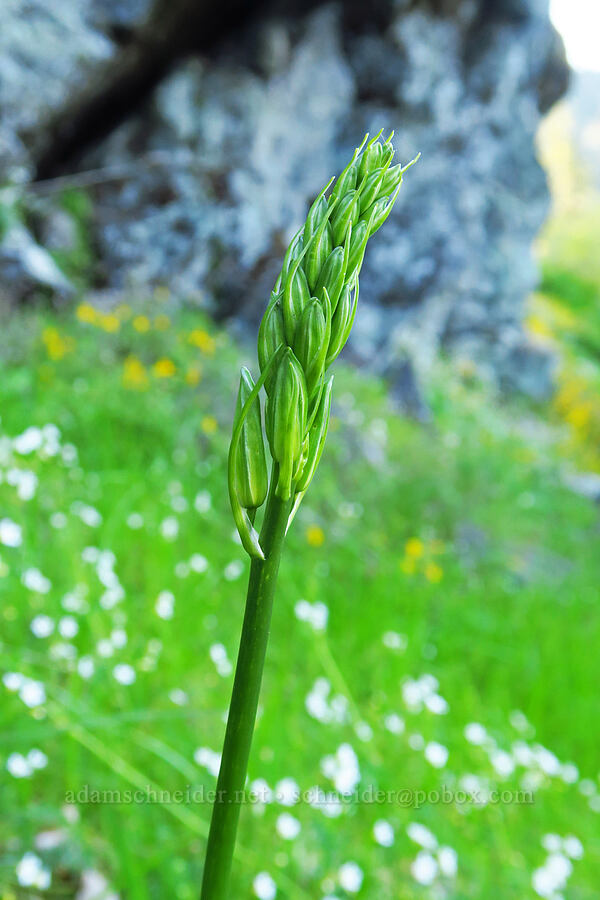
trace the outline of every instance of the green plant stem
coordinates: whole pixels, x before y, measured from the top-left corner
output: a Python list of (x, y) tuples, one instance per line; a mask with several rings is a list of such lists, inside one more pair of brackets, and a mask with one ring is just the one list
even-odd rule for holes
[[(291, 501), (281, 501), (271, 490), (259, 539), (265, 555), (265, 560), (252, 559), (244, 619), (219, 775), (209, 834), (200, 900), (226, 900), (239, 815), (242, 803), (249, 756), (254, 728), (269, 632), (274, 594)], [(275, 470), (270, 484), (278, 483)]]

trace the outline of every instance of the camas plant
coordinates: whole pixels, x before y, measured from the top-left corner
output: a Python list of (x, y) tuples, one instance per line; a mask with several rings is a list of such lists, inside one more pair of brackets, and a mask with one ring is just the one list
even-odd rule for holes
[[(229, 495), (235, 521), (243, 546), (252, 559), (245, 614), (204, 868), (202, 900), (224, 900), (227, 896), (230, 871), (262, 676), (276, 582), (285, 535), (318, 466), (326, 438), (330, 414), (333, 378), (327, 372), (345, 345), (351, 331), (358, 304), (360, 272), (368, 240), (385, 222), (396, 200), (407, 166), (393, 165), (392, 135), (384, 142), (379, 134), (367, 144), (368, 134), (330, 190), (334, 178), (323, 189), (310, 208), (305, 223), (291, 241), (259, 330), (258, 357), (261, 374), (255, 384), (248, 369), (242, 369), (228, 464)], [(266, 391), (265, 430), (272, 462), (270, 476), (264, 442), (260, 390)], [(260, 534), (255, 527), (256, 513), (266, 503)]]

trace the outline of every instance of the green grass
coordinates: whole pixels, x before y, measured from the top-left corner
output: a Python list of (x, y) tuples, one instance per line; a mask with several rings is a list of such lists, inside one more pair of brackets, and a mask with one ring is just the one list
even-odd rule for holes
[[(282, 899), (354, 896), (339, 883), (340, 866), (354, 860), (365, 874), (359, 897), (386, 900), (437, 896), (502, 900), (533, 897), (532, 874), (545, 862), (544, 834), (575, 835), (583, 843), (584, 857), (572, 861), (567, 897), (593, 900), (600, 880), (598, 765), (598, 508), (561, 486), (560, 460), (547, 430), (514, 406), (502, 407), (481, 387), (442, 367), (429, 388), (434, 423), (425, 429), (393, 413), (381, 383), (340, 367), (336, 375), (332, 424), (322, 464), (291, 531), (281, 573), (249, 778), (274, 786), (292, 777), (301, 791), (335, 789), (321, 762), (344, 745), (352, 746), (360, 776), (357, 788), (399, 792), (397, 803), (347, 802), (335, 817), (303, 801), (289, 809), (275, 802), (243, 809), (232, 897), (249, 899), (257, 872), (269, 872)], [(54, 873), (49, 896), (71, 896), (78, 872), (98, 868), (123, 899), (193, 898), (198, 893), (210, 808), (207, 802), (77, 803), (78, 791), (211, 790), (216, 780), (194, 756), (199, 747), (219, 752), (233, 676), (219, 673), (209, 651), (220, 644), (234, 663), (249, 564), (234, 536), (226, 491), (226, 457), (239, 365), (254, 359), (188, 309), (137, 330), (126, 308), (117, 323), (84, 310), (82, 323), (71, 314), (21, 313), (6, 323), (0, 386), (0, 517), (22, 526), (22, 546), (0, 546), (2, 669), (43, 683), (47, 700), (30, 710), (16, 692), (1, 686), (0, 747), (3, 816), (0, 828), (0, 897), (45, 896), (17, 885), (16, 865), (32, 849)], [(420, 849), (405, 829), (418, 821), (459, 856), (456, 877), (439, 875), (432, 886), (418, 884), (410, 869)], [(532, 790), (532, 802), (447, 803), (469, 774), (500, 791)], [(406, 702), (406, 680), (434, 675), (448, 712), (411, 711)], [(536, 751), (549, 775), (533, 759), (501, 777), (488, 759), (494, 747), (510, 752), (516, 741), (550, 749), (555, 758)], [(58, 452), (16, 453), (11, 440), (27, 428), (51, 423), (60, 430)], [(10, 754), (26, 754), (35, 747), (47, 754), (48, 766), (20, 779), (6, 769)], [(327, 630), (318, 632), (294, 613), (299, 600), (327, 604)], [(15, 469), (34, 472), (38, 487), (32, 499), (18, 499)], [(438, 769), (425, 759), (422, 743), (438, 742), (449, 750), (447, 763)], [(302, 824), (297, 838), (285, 841), (275, 824), (285, 811)], [(482, 722), (489, 734), (486, 750), (465, 740), (465, 725)], [(22, 576), (35, 567), (51, 582), (46, 593), (26, 588)], [(36, 850), (36, 834), (60, 828), (63, 840), (52, 850)], [(373, 827), (381, 819), (393, 826), (394, 845), (386, 848), (374, 840)], [(160, 619), (154, 605), (163, 590), (174, 594), (173, 618)], [(49, 637), (34, 637), (29, 625), (39, 615), (49, 616), (56, 629)], [(60, 637), (57, 623), (68, 615), (80, 626), (74, 637)], [(339, 712), (335, 721), (320, 721), (306, 709), (307, 696), (318, 709)], [(414, 791), (443, 791), (444, 797), (414, 806)], [(121, 684), (113, 674), (121, 663), (132, 667), (133, 684)], [(406, 648), (385, 646), (387, 632), (406, 636)], [(88, 679), (78, 672), (82, 656), (96, 667)], [(320, 678), (330, 685), (326, 702), (314, 692)], [(388, 730), (392, 713), (404, 721), (402, 734)], [(87, 547), (115, 554), (103, 566)], [(567, 761), (578, 767), (575, 783), (565, 782)], [(153, 316), (169, 304), (155, 301)]]

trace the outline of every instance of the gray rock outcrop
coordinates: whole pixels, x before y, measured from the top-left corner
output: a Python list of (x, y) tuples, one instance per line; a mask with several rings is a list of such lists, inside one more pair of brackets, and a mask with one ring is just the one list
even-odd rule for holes
[[(158, 86), (149, 101), (83, 159), (80, 168), (117, 167), (114, 175), (90, 188), (95, 203), (94, 236), (110, 287), (168, 284), (176, 295), (195, 297), (219, 317), (254, 322), (265, 304), (286, 242), (301, 222), (309, 199), (345, 162), (349, 152), (367, 130), (395, 129), (399, 159), (405, 162), (421, 150), (422, 159), (406, 179), (393, 215), (369, 248), (361, 282), (361, 308), (350, 349), (355, 358), (385, 373), (410, 360), (419, 368), (441, 349), (473, 357), (499, 383), (542, 397), (550, 388), (551, 357), (526, 342), (521, 325), (524, 300), (538, 280), (530, 246), (549, 209), (546, 179), (535, 155), (534, 135), (541, 116), (566, 88), (567, 72), (560, 40), (550, 25), (545, 0), (392, 0), (372, 4), (328, 4), (291, 17), (283, 4), (219, 44), (210, 55), (188, 56)], [(82, 33), (86, 72), (91, 61), (118, 52), (92, 23)], [(16, 112), (0, 132), (1, 148), (24, 131)], [(97, 3), (88, 3), (88, 23), (100, 22)], [(80, 4), (60, 0), (64, 8), (84, 19)], [(41, 105), (60, 106), (48, 86)], [(113, 0), (103, 11), (121, 10), (129, 4)], [(75, 49), (67, 55), (74, 70), (81, 64)]]

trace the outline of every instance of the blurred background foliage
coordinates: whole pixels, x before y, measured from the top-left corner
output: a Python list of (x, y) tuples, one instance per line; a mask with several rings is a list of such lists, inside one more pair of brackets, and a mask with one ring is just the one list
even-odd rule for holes
[(541, 263), (541, 281), (539, 290), (530, 299), (527, 325), (543, 341), (548, 341), (558, 355), (557, 390), (553, 402), (555, 412), (569, 427), (566, 449), (577, 454), (581, 466), (596, 472), (600, 471), (600, 264), (597, 245), (600, 228), (600, 193), (592, 171), (582, 160), (575, 138), (574, 115), (570, 105), (564, 102), (550, 114), (543, 124), (538, 137), (541, 158), (548, 172), (553, 201), (552, 213), (538, 240), (538, 253)]

